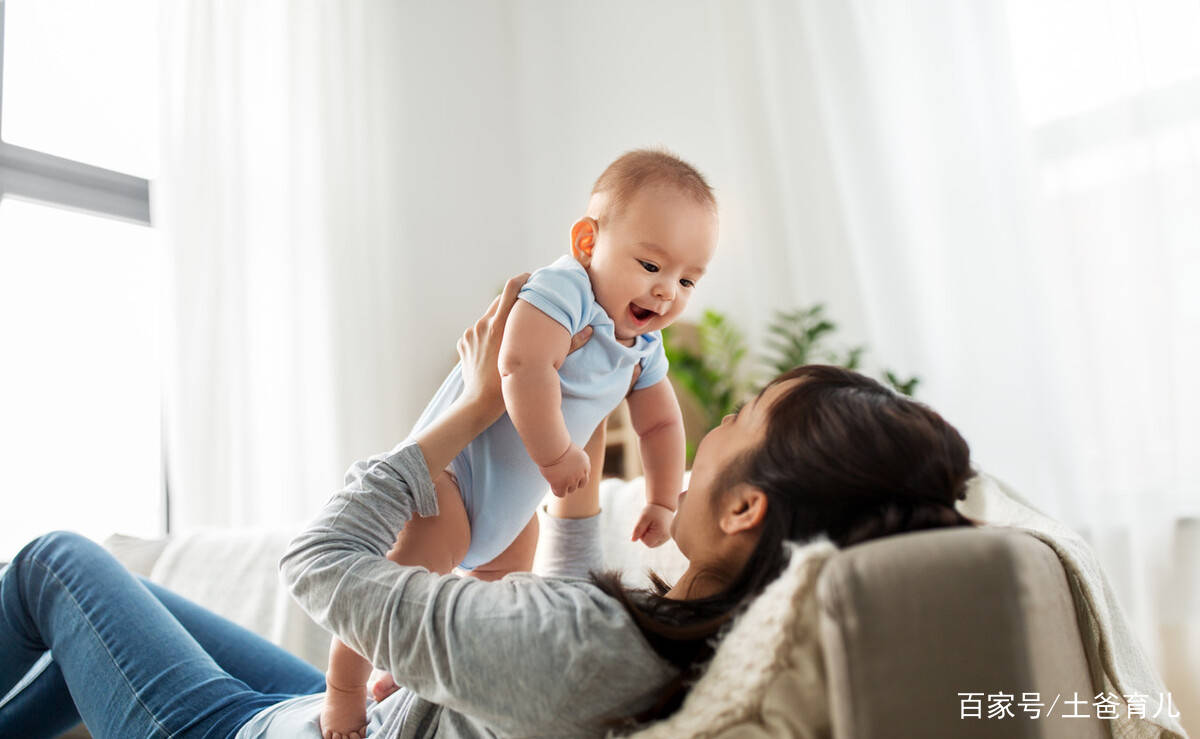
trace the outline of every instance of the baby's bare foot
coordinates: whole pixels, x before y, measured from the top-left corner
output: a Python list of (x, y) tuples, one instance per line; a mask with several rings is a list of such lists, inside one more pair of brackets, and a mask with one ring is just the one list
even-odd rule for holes
[(366, 699), (366, 686), (356, 689), (343, 689), (328, 685), (320, 718), (320, 723), (323, 739), (367, 739)]

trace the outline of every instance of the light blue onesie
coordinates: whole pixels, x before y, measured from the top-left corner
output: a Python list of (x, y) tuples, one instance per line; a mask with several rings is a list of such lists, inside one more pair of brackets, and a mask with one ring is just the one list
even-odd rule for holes
[[(641, 374), (634, 389), (648, 388), (665, 378), (668, 366), (659, 331), (640, 335), (631, 348), (616, 341), (612, 319), (596, 301), (586, 271), (572, 256), (566, 255), (532, 274), (518, 296), (564, 326), (572, 336), (591, 324), (594, 336), (579, 350), (568, 355), (559, 369), (562, 394), (562, 412), (572, 441), (582, 448), (603, 419), (616, 408), (629, 390), (634, 366), (641, 363)], [(461, 566), (469, 570), (491, 561), (508, 547), (529, 521), (549, 487), (532, 460), (507, 413), (470, 443), (452, 462), (450, 469), (456, 475), (471, 527), (471, 544)], [(427, 406), (409, 436), (415, 436), (443, 413), (462, 392), (461, 366), (455, 367)]]

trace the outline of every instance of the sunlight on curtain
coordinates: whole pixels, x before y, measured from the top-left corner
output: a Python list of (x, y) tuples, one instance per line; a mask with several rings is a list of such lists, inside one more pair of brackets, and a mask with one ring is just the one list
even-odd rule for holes
[(1008, 0), (1014, 67), (1018, 80), (1025, 119), (1034, 126), (1094, 111), (1108, 104), (1127, 103), (1146, 90), (1165, 89), (1177, 83), (1200, 80), (1200, 44), (1196, 43), (1200, 24), (1200, 4), (1192, 0), (1156, 0), (1152, 2), (1112, 2), (1099, 4), (1088, 0)]
[(1195, 727), (1200, 703), (1200, 520), (1200, 395), (1195, 378), (1200, 357), (1200, 163), (1200, 4), (1190, 0), (1092, 3), (1067, 0), (1009, 0), (1009, 23), (1024, 118), (1029, 128), (1036, 182), (1032, 199), (1040, 238), (1040, 268), (1059, 278), (1049, 299), (1047, 321), (1064, 414), (1062, 431), (1070, 443), (1069, 481), (1087, 506), (1073, 517), (1093, 542), (1141, 634), (1179, 700), (1185, 723)]
[(400, 171), (388, 157), (395, 86), (383, 83), (392, 67), (371, 54), (395, 44), (387, 6), (305, 2), (213, 3), (202, 0), (175, 0), (162, 4), (162, 43), (164, 148), (152, 206), (156, 223), (170, 247), (165, 256), (167, 333), (164, 337), (164, 396), (173, 528), (293, 523), (307, 518), (340, 484), (346, 466), (400, 437), (397, 386), (404, 377), (405, 330), (380, 318), (405, 295), (404, 253), (395, 247), (394, 211), (403, 199), (389, 179)]
[(1037, 178), (1034, 199), (1045, 268), (1064, 278), (1050, 297), (1055, 356), (1079, 454), (1072, 470), (1073, 483), (1093, 496), (1092, 522), (1121, 521), (1151, 506), (1177, 515), (1200, 515), (1200, 416), (1200, 394), (1192, 377), (1200, 355), (1200, 223), (1200, 43), (1200, 3), (1093, 3), (1012, 1), (1010, 23), (1024, 114), (1029, 126)]

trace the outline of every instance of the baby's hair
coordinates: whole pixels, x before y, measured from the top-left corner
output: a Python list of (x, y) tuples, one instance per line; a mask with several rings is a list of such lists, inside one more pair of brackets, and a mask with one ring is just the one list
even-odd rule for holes
[(716, 212), (717, 204), (712, 189), (704, 178), (695, 168), (672, 153), (664, 149), (637, 149), (625, 153), (609, 165), (596, 181), (592, 190), (592, 205), (599, 205), (599, 212), (592, 213), (589, 206), (589, 214), (602, 222), (609, 216), (613, 216), (631, 200), (636, 193), (648, 186), (665, 185), (673, 187)]

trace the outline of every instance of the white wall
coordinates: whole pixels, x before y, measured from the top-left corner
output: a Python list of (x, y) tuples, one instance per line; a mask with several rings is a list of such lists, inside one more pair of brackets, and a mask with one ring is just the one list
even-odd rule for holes
[[(947, 255), (927, 246), (928, 263), (911, 263), (912, 252), (887, 247), (896, 229), (937, 231), (937, 224), (913, 223), (907, 214), (882, 214), (855, 200), (864, 184), (845, 172), (847, 148), (860, 147), (852, 166), (871, 156), (870, 145), (887, 145), (923, 121), (906, 121), (891, 141), (872, 138), (891, 123), (869, 117), (887, 110), (850, 97), (850, 114), (823, 98), (831, 81), (862, 86), (856, 70), (816, 68), (811, 45), (843, 45), (849, 62), (863, 39), (828, 36), (847, 24), (820, 26), (820, 14), (787, 3), (657, 2), (515, 2), (503, 4), (405, 5), (390, 12), (391, 24), (371, 29), (387, 52), (380, 80), (396, 79), (386, 116), (403, 129), (377, 166), (403, 193), (386, 217), (421, 302), (437, 305), (404, 340), (431, 347), (430, 354), (412, 357), (413, 378), (403, 385), (393, 432), (405, 430), (451, 363), (453, 340), (509, 273), (536, 268), (566, 251), (568, 226), (582, 213), (592, 181), (613, 158), (632, 147), (665, 145), (698, 167), (716, 188), (722, 215), (721, 247), (688, 312), (692, 318), (709, 306), (728, 313), (750, 333), (754, 347), (772, 311), (823, 301), (839, 325), (838, 342), (870, 345), (869, 360), (925, 379), (919, 394), (957, 423), (987, 461), (1010, 467), (1018, 485), (1036, 480), (1014, 464), (1038, 447), (1026, 431), (1035, 405), (1009, 406), (1010, 416), (999, 420), (987, 398), (1019, 377), (1008, 368), (988, 374), (989, 361), (1019, 357), (1003, 339), (990, 344), (992, 356), (961, 352), (957, 341), (971, 320), (953, 302), (971, 299), (984, 314), (1006, 299), (1014, 277), (991, 244), (977, 242)], [(922, 292), (912, 276), (953, 269), (937, 259), (983, 259), (991, 273), (986, 281), (941, 292)], [(357, 454), (379, 446), (378, 437), (354, 448)], [(968, 205), (976, 194), (968, 185), (958, 196)], [(875, 252), (865, 264), (862, 244), (869, 240)], [(941, 133), (932, 131), (926, 145), (939, 146)], [(881, 170), (879, 191), (892, 187)], [(982, 142), (958, 141), (965, 150)]]

